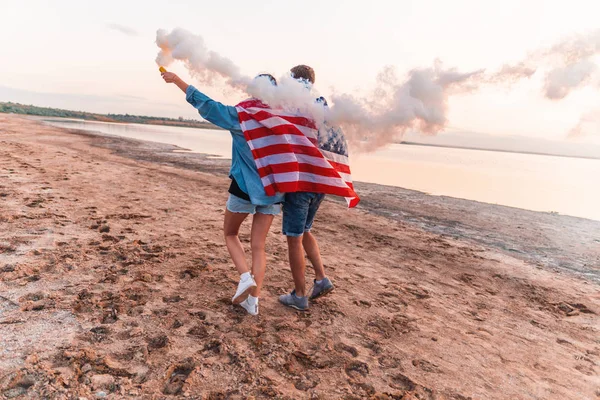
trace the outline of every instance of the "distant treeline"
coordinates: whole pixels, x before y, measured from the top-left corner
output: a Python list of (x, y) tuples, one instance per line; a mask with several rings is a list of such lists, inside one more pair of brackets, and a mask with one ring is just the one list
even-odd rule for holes
[(181, 117), (177, 119), (145, 116), (140, 116), (125, 114), (97, 114), (93, 113), (35, 106), (9, 102), (0, 102), (0, 113), (10, 113), (30, 115), (50, 117), (58, 117), (80, 119), (105, 122), (112, 122), (131, 123), (161, 125), (210, 129), (221, 129), (212, 124), (192, 119), (185, 119)]

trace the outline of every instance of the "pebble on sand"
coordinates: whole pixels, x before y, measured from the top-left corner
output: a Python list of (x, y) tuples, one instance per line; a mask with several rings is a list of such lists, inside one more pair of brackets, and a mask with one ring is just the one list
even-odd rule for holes
[(112, 375), (106, 374), (98, 374), (100, 375), (95, 375), (91, 377), (91, 383), (94, 390), (104, 389), (106, 390), (110, 390), (114, 389), (115, 379)]

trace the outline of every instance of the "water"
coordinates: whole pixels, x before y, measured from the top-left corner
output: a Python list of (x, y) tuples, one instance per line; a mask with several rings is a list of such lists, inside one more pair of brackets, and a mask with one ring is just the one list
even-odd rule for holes
[[(459, 149), (425, 146), (393, 144), (374, 153), (351, 156), (353, 180), (401, 187), (425, 192), (435, 195), (443, 195), (539, 211), (552, 212), (591, 219), (600, 220), (600, 160), (489, 151)], [(49, 123), (55, 126), (80, 129), (131, 138), (173, 144), (194, 152), (205, 153), (228, 158), (231, 154), (231, 139), (228, 131), (189, 128), (52, 119)]]

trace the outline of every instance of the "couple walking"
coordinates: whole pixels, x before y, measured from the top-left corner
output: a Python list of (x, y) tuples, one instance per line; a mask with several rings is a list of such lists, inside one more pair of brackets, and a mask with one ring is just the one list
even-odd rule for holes
[[(273, 109), (258, 99), (249, 99), (233, 107), (213, 100), (171, 72), (162, 72), (164, 82), (176, 84), (186, 95), (186, 99), (204, 119), (230, 132), (233, 140), (230, 174), (231, 181), (224, 219), (224, 234), (227, 247), (233, 262), (240, 275), (240, 280), (232, 302), (241, 306), (252, 316), (259, 313), (259, 298), (265, 275), (266, 265), (265, 241), (274, 217), (283, 210), (282, 232), (287, 238), (290, 265), (295, 287), (290, 294), (282, 295), (279, 299), (282, 304), (303, 311), (309, 310), (309, 302), (332, 291), (335, 287), (325, 273), (317, 240), (310, 231), (316, 214), (326, 194), (340, 195), (347, 198), (350, 206), (355, 206), (359, 199), (353, 191), (348, 163), (346, 142), (340, 129), (318, 127), (309, 117)], [(238, 236), (240, 226), (249, 214), (253, 215), (251, 231), (251, 268), (248, 267), (243, 247)], [(290, 70), (291, 76), (309, 86), (315, 83), (314, 69), (300, 64)], [(304, 251), (315, 269), (314, 285), (311, 294), (306, 291)], [(278, 85), (274, 77), (263, 73), (256, 78), (267, 79), (274, 85)], [(322, 97), (314, 101), (326, 108), (327, 104)]]

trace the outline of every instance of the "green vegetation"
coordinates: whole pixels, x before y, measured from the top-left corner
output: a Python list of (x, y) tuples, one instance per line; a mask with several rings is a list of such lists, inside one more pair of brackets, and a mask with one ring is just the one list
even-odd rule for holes
[(107, 122), (147, 124), (210, 129), (221, 129), (212, 124), (192, 119), (185, 119), (181, 117), (177, 119), (145, 116), (140, 116), (125, 114), (100, 114), (78, 111), (65, 110), (53, 108), (48, 108), (9, 102), (0, 102), (0, 113), (9, 113), (50, 117), (54, 117), (71, 118), (87, 120)]

